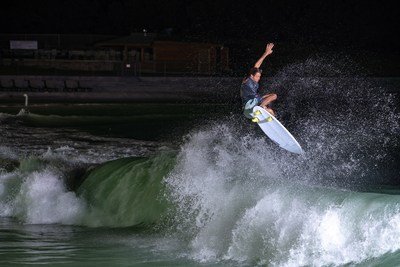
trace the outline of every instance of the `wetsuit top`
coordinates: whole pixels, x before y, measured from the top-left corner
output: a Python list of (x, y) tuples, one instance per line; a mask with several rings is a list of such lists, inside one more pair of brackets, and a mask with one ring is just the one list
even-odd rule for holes
[(259, 85), (258, 83), (254, 81), (249, 77), (242, 83), (241, 87), (241, 91), (242, 103), (244, 104), (248, 101), (252, 99), (260, 97), (259, 96), (258, 91)]

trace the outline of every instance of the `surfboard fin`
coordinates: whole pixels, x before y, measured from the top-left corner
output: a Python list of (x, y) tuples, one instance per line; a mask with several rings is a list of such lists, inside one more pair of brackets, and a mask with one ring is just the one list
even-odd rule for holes
[(258, 123), (259, 121), (259, 119), (258, 118), (254, 118), (253, 117), (252, 122)]
[(258, 110), (257, 110), (253, 113), (256, 115), (261, 115), (261, 112)]

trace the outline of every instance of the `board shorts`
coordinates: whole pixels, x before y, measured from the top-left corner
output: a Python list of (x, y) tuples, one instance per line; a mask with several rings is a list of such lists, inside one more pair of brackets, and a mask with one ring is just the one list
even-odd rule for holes
[(249, 114), (253, 112), (253, 108), (261, 103), (262, 97), (257, 97), (252, 99), (251, 99), (247, 101), (244, 105), (243, 109), (243, 113), (245, 117), (250, 119), (253, 117)]

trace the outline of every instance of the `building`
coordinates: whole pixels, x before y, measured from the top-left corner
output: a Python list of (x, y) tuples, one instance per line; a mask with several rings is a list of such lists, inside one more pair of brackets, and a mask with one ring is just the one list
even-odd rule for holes
[(126, 66), (134, 66), (139, 64), (141, 72), (154, 73), (159, 73), (163, 72), (172, 73), (200, 73), (209, 74), (229, 71), (229, 58), (228, 49), (222, 45), (218, 44), (208, 43), (183, 42), (159, 39), (156, 34), (145, 34), (133, 34), (123, 37), (96, 43), (95, 47), (106, 48), (120, 52), (123, 56), (123, 61)]
[(102, 35), (31, 34), (0, 34), (0, 69), (14, 69), (27, 71), (31, 70), (40, 71), (53, 70), (66, 72), (70, 71), (91, 73), (95, 74), (104, 73), (122, 75), (165, 74), (201, 74), (206, 75), (229, 72), (229, 49), (220, 44), (175, 41), (155, 34), (143, 32), (122, 37)]

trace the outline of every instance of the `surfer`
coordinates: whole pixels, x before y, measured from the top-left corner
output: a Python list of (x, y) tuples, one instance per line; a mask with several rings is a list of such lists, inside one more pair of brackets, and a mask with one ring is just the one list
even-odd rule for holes
[(254, 106), (258, 105), (265, 109), (271, 114), (275, 117), (275, 113), (269, 106), (270, 103), (276, 100), (277, 96), (275, 93), (272, 93), (261, 96), (260, 97), (258, 92), (259, 86), (259, 81), (261, 77), (262, 70), (260, 68), (265, 58), (273, 52), (272, 49), (275, 45), (272, 43), (268, 43), (265, 50), (263, 54), (255, 64), (249, 71), (246, 77), (243, 81), (241, 87), (241, 93), (242, 103), (244, 107), (244, 115), (249, 118), (253, 118), (250, 115)]

